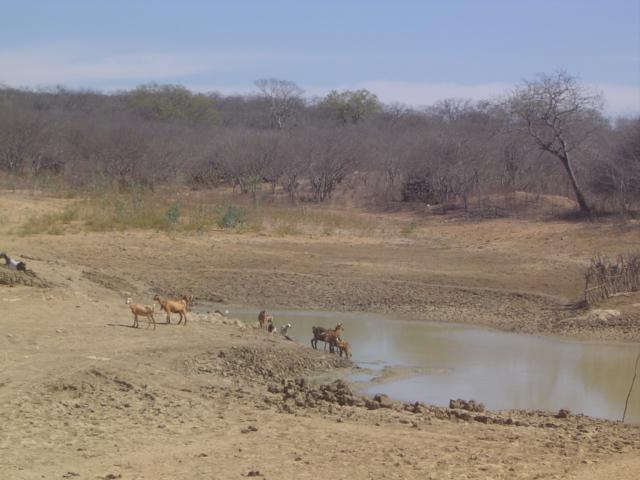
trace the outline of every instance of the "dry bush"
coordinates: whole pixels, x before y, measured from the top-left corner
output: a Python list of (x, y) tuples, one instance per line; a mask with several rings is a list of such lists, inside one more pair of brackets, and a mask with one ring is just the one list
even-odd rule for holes
[[(522, 191), (529, 195), (576, 197), (562, 166), (551, 153), (542, 153), (513, 122), (513, 117), (502, 102), (446, 100), (424, 110), (379, 105), (336, 122), (336, 115), (327, 115), (326, 102), (304, 102), (297, 87), (288, 81), (270, 79), (257, 82), (260, 95), (232, 96), (193, 94), (181, 86), (149, 85), (108, 95), (96, 92), (56, 89), (35, 91), (0, 88), (0, 183), (13, 188), (64, 190), (93, 195), (117, 188), (124, 194), (135, 189), (178, 189), (185, 185), (201, 190), (237, 187), (254, 205), (286, 197), (291, 205), (301, 202), (318, 203), (331, 210), (337, 205), (383, 207), (387, 210), (424, 207), (427, 202), (442, 211), (463, 210), (477, 216), (504, 214), (514, 216), (536, 214), (535, 203), (527, 202), (527, 208), (516, 202), (497, 207), (488, 198)], [(593, 141), (584, 143), (571, 159), (576, 178), (583, 184), (589, 205), (627, 216), (635, 215), (640, 205), (639, 120), (633, 119), (607, 124), (596, 109), (580, 119), (580, 131), (593, 132)], [(136, 219), (136, 208), (127, 215), (102, 214), (101, 229), (114, 224), (162, 228), (169, 206), (166, 202), (149, 220)], [(328, 97), (349, 106), (348, 102), (370, 99), (366, 92), (345, 92)], [(186, 217), (190, 207), (185, 204), (174, 226), (194, 225)], [(285, 221), (280, 229), (295, 231)], [(56, 223), (55, 219), (43, 219), (42, 223)]]

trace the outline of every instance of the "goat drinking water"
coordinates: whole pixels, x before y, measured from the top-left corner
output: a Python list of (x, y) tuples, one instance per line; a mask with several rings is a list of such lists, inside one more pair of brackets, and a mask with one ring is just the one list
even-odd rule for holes
[(327, 344), (329, 344), (330, 352), (333, 353), (335, 348), (340, 340), (340, 336), (343, 331), (342, 323), (338, 323), (334, 329), (326, 329), (322, 327), (312, 327), (313, 338), (311, 340), (311, 344), (314, 349), (317, 349), (317, 342), (321, 341), (325, 342), (325, 349)]

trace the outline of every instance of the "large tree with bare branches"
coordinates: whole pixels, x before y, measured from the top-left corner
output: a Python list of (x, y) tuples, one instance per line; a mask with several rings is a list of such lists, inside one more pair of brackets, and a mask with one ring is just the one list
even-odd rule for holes
[(257, 79), (255, 83), (262, 95), (268, 102), (272, 125), (279, 129), (284, 128), (286, 123), (295, 113), (296, 109), (301, 107), (303, 91), (298, 85), (290, 81), (270, 78), (268, 79)]
[(509, 105), (517, 123), (516, 127), (527, 133), (540, 149), (558, 159), (566, 171), (581, 211), (589, 216), (591, 211), (576, 177), (573, 164), (573, 154), (584, 144), (600, 122), (601, 117), (602, 99), (600, 94), (591, 92), (577, 82), (576, 78), (561, 71), (550, 75), (542, 74), (534, 81), (527, 81), (518, 87), (510, 99)]

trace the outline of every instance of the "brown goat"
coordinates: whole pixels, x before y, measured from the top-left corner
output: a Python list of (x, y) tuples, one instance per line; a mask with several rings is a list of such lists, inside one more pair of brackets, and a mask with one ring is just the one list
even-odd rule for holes
[(343, 330), (342, 324), (338, 323), (334, 329), (326, 329), (322, 327), (312, 327), (313, 337), (311, 341), (311, 344), (314, 349), (317, 349), (317, 342), (321, 341), (325, 342), (325, 350), (326, 348), (326, 344), (329, 344), (330, 352), (333, 353), (334, 349), (337, 345)]
[(131, 298), (127, 298), (126, 303), (130, 308), (134, 316), (134, 322), (132, 326), (134, 328), (139, 328), (138, 315), (146, 317), (148, 323), (147, 327), (148, 329), (152, 322), (154, 330), (156, 329), (156, 324), (155, 320), (153, 316), (155, 310), (154, 305), (148, 305), (133, 303)]
[(194, 303), (196, 299), (195, 295), (184, 295), (183, 294), (182, 299), (186, 301), (188, 309), (193, 303)]
[(264, 310), (263, 310), (259, 312), (258, 319), (259, 324), (260, 328), (264, 328), (267, 327), (270, 322), (273, 323), (273, 318), (271, 315), (267, 315), (266, 311)]
[(168, 324), (170, 324), (170, 313), (178, 313), (180, 317), (178, 324), (179, 326), (182, 322), (184, 317), (184, 324), (186, 327), (187, 319), (187, 306), (189, 302), (187, 296), (183, 296), (180, 300), (171, 300), (163, 298), (155, 294), (154, 300), (158, 302), (163, 310), (167, 313), (166, 322)]
[(340, 340), (337, 345), (339, 352), (339, 353), (342, 358), (344, 352), (347, 358), (350, 358), (352, 355), (350, 346), (348, 342), (341, 340)]

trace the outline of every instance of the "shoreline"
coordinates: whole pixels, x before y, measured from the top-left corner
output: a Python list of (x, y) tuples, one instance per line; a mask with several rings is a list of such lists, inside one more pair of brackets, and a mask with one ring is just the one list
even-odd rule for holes
[[(559, 340), (628, 345), (640, 345), (640, 323), (630, 331), (621, 333), (614, 328), (613, 332), (608, 334), (603, 330), (589, 330), (577, 328), (576, 330), (560, 330), (549, 327), (538, 329), (532, 329), (530, 324), (526, 326), (509, 324), (510, 320), (500, 320), (484, 322), (428, 319), (421, 317), (419, 313), (410, 313), (399, 311), (393, 309), (364, 311), (365, 310), (329, 310), (321, 308), (316, 309), (299, 304), (291, 304), (287, 305), (269, 305), (268, 311), (275, 313), (291, 313), (316, 314), (320, 316), (337, 317), (342, 316), (364, 316), (371, 315), (382, 317), (384, 321), (415, 322), (450, 326), (456, 328), (465, 328), (520, 335), (530, 335)], [(227, 309), (231, 312), (238, 311), (258, 311), (263, 308), (248, 306), (230, 302), (206, 302), (222, 310)], [(567, 319), (579, 319), (587, 314), (583, 313)], [(592, 308), (581, 312), (597, 311), (605, 309)], [(429, 315), (436, 315), (437, 306)], [(195, 306), (197, 310), (200, 306), (201, 302)], [(450, 312), (451, 308), (442, 309)]]

